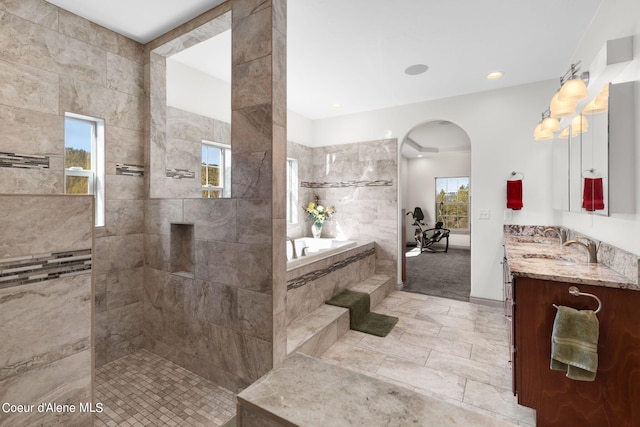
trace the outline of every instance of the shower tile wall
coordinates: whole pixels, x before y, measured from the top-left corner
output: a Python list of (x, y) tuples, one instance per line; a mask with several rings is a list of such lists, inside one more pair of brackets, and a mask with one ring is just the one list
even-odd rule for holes
[(18, 405), (34, 405), (33, 409), (25, 413), (0, 412), (0, 425), (23, 426), (45, 425), (86, 426), (91, 424), (91, 413), (58, 413), (38, 411), (37, 407), (41, 402), (78, 405), (92, 402), (92, 349), (93, 303), (91, 257), (93, 242), (93, 198), (87, 196), (23, 195), (0, 195), (0, 228), (2, 235), (0, 242), (0, 350), (0, 402)]
[[(397, 269), (397, 157), (397, 139), (391, 139), (311, 148), (289, 142), (290, 152), (289, 157), (297, 158), (299, 162), (299, 204), (304, 205), (313, 200), (314, 195), (318, 195), (322, 204), (334, 206), (337, 211), (332, 220), (325, 222), (323, 229), (323, 237), (339, 237), (356, 240), (376, 242), (376, 272), (395, 276)], [(288, 225), (287, 231), (290, 237), (310, 236), (310, 224), (304, 222), (304, 213), (297, 225)]]
[[(96, 249), (94, 256), (96, 275), (96, 364), (100, 365), (141, 347), (143, 343), (141, 320), (142, 307), (143, 245), (143, 177), (116, 174), (116, 164), (144, 165), (143, 122), (143, 46), (42, 0), (0, 1), (0, 152), (19, 153), (28, 156), (46, 156), (49, 160), (49, 168), (30, 168), (0, 167), (0, 193), (47, 194), (63, 194), (64, 115), (66, 111), (104, 119), (106, 152), (106, 225), (95, 229)], [(4, 238), (5, 231), (1, 230), (0, 237)]]
[[(199, 192), (200, 143), (202, 139), (229, 138), (221, 122), (209, 123), (204, 119), (179, 110), (165, 108), (165, 56), (179, 51), (182, 45), (203, 37), (202, 30), (217, 31), (221, 28), (204, 23), (195, 30), (199, 35), (188, 34), (189, 26), (181, 27), (164, 38), (161, 46), (149, 45), (150, 104), (149, 189), (150, 198), (146, 205), (145, 234), (144, 328), (148, 349), (231, 390), (240, 390), (267, 372), (286, 352), (284, 295), (286, 291), (284, 244), (285, 161), (284, 40), (284, 1), (257, 4), (254, 0), (234, 0), (231, 4), (233, 8), (233, 71), (231, 144), (232, 148), (232, 199), (193, 199)], [(187, 248), (189, 240), (192, 244), (192, 271), (171, 271), (176, 247)], [(167, 178), (167, 168), (197, 171), (194, 178)], [(184, 238), (183, 245), (175, 245), (171, 239)], [(217, 128), (222, 130), (222, 135), (211, 135)], [(184, 163), (177, 163), (178, 151)], [(272, 245), (283, 248), (274, 253)], [(219, 13), (227, 12), (223, 4)]]

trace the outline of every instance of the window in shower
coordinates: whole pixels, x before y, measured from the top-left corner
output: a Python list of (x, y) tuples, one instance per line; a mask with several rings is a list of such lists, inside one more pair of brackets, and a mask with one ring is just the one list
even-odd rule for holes
[(286, 210), (287, 208), (286, 216), (287, 222), (293, 224), (298, 223), (298, 216), (299, 212), (298, 205), (298, 160), (291, 158), (287, 158), (286, 178), (287, 186), (287, 203)]
[(208, 141), (202, 141), (202, 148), (201, 183), (201, 196), (204, 198), (226, 198), (230, 197), (230, 187), (231, 181), (230, 177), (231, 161), (231, 148), (229, 145)]
[(67, 112), (65, 116), (64, 137), (64, 194), (93, 194), (95, 198), (95, 226), (104, 226), (105, 216), (105, 206), (104, 197), (105, 189), (104, 120)]

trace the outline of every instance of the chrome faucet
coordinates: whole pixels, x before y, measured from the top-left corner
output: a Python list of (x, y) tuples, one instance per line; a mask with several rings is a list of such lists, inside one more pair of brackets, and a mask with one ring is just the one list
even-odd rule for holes
[(308, 246), (304, 246), (302, 249), (302, 251), (301, 256), (305, 256), (309, 254), (307, 253), (310, 248)]
[(292, 247), (292, 259), (297, 259), (298, 257), (294, 240), (287, 236), (287, 240), (291, 243)]
[(581, 241), (575, 240), (570, 240), (564, 243), (565, 247), (572, 244), (576, 244), (585, 248), (588, 252), (588, 263), (596, 263), (598, 262), (597, 258), (598, 244), (594, 241), (590, 239), (582, 236), (576, 238), (586, 239), (587, 244)]
[(563, 228), (546, 228), (543, 232), (543, 234), (545, 234), (549, 231), (551, 231), (557, 234), (559, 238), (561, 247), (563, 245), (564, 245), (567, 240), (567, 233), (565, 229)]

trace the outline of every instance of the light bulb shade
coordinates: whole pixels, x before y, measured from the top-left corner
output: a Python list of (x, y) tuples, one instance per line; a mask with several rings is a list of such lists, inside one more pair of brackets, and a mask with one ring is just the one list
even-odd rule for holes
[(558, 100), (562, 102), (566, 102), (570, 100), (575, 101), (588, 97), (588, 91), (584, 82), (578, 77), (574, 77), (564, 83), (560, 90), (558, 94)]
[(557, 136), (561, 139), (567, 139), (569, 136), (569, 126), (567, 126), (560, 132), (561, 133)]
[(594, 97), (584, 108), (582, 113), (585, 114), (594, 114), (606, 112), (608, 108), (607, 102), (601, 103), (599, 102), (598, 97)]
[(558, 119), (549, 117), (543, 120), (541, 124), (541, 129), (545, 131), (552, 131), (550, 132), (556, 131), (560, 129), (560, 124)]
[(552, 98), (550, 105), (550, 118), (560, 118), (568, 116), (575, 114), (577, 102), (576, 101), (562, 102), (558, 100), (559, 92), (557, 92)]
[(580, 133), (585, 133), (588, 129), (588, 122), (586, 118), (583, 114), (580, 114), (573, 119), (571, 123), (572, 131), (572, 135), (575, 136)]
[(539, 123), (536, 127), (534, 131), (534, 139), (537, 140), (548, 140), (553, 138), (553, 132), (549, 130), (543, 130), (542, 127), (542, 123)]

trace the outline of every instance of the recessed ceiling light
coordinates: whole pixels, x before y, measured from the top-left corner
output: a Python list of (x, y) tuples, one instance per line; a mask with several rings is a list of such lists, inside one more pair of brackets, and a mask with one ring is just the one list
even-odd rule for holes
[(406, 68), (404, 72), (408, 75), (418, 75), (423, 73), (427, 71), (428, 70), (428, 66), (424, 64), (415, 64)]
[(419, 158), (422, 158), (423, 156), (424, 155), (420, 154), (416, 156)]
[(332, 104), (331, 108), (335, 109), (339, 109), (342, 108), (342, 105), (338, 103), (333, 103), (335, 104)]
[(503, 76), (503, 72), (499, 71), (489, 73), (486, 77), (488, 78), (486, 79), (497, 79)]

